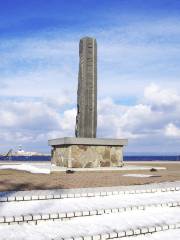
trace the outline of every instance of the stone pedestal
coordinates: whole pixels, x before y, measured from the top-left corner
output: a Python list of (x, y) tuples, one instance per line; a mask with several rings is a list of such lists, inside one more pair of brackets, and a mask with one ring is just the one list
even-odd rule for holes
[(123, 165), (123, 146), (127, 144), (127, 139), (113, 139), (81, 138), (72, 138), (66, 137), (68, 138), (60, 138), (47, 141), (51, 147), (52, 146), (51, 162), (56, 166), (71, 168), (87, 168), (108, 167), (119, 167)]

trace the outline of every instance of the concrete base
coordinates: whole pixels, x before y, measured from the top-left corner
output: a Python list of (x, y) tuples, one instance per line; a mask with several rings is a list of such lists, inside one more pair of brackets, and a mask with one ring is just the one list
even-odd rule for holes
[(52, 147), (51, 161), (53, 165), (62, 167), (73, 168), (88, 168), (109, 167), (121, 167), (123, 164), (123, 146), (127, 144), (127, 139), (108, 139), (86, 138), (60, 138), (58, 139), (49, 140), (48, 142)]

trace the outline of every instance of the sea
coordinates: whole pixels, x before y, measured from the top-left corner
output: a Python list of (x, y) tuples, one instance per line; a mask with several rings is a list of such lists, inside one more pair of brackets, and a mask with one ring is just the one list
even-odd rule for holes
[[(180, 155), (165, 155), (149, 156), (151, 155), (145, 156), (141, 155), (137, 156), (136, 154), (136, 156), (130, 155), (132, 156), (125, 155), (124, 157), (124, 161), (159, 161), (180, 161)], [(50, 161), (51, 157), (49, 156), (0, 156), (0, 161), (28, 161), (26, 162), (36, 161), (45, 162)]]

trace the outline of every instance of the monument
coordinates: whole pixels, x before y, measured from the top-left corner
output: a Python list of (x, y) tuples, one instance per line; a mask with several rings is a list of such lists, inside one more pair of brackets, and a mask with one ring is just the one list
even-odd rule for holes
[(77, 104), (77, 109), (76, 126), (75, 133), (76, 137), (96, 138), (97, 118), (97, 47), (96, 40), (92, 38), (86, 37), (80, 40), (79, 47), (79, 70), (78, 81)]
[(94, 168), (101, 167), (103, 170), (103, 167), (119, 167), (123, 166), (123, 148), (127, 143), (127, 139), (118, 139), (96, 138), (97, 120), (97, 44), (95, 38), (85, 37), (80, 40), (79, 47), (79, 69), (78, 80), (77, 103), (77, 111), (75, 133), (76, 137), (69, 137), (53, 139), (48, 141), (49, 145), (52, 146), (51, 158), (52, 166), (55, 166), (54, 170), (57, 170), (58, 167), (75, 168)]

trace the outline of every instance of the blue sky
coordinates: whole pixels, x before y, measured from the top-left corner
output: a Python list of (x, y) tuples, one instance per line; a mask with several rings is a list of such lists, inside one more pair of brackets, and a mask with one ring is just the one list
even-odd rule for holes
[(0, 87), (1, 91), (0, 98), (0, 153), (10, 148), (16, 148), (20, 143), (27, 150), (48, 152), (47, 139), (74, 135), (78, 65), (78, 44), (81, 37), (89, 35), (96, 38), (98, 45), (98, 137), (127, 137), (130, 142), (125, 152), (148, 153), (179, 153), (180, 135), (180, 72), (179, 68), (180, 58), (180, 2), (173, 0), (130, 0), (92, 1), (33, 0), (29, 1), (21, 0), (0, 0)]

